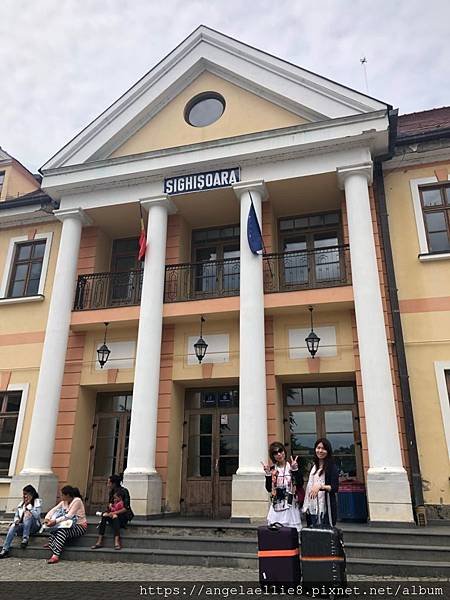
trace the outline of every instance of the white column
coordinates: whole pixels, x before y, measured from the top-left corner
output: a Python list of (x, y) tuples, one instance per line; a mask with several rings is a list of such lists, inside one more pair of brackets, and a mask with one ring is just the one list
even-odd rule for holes
[(54, 212), (55, 216), (63, 223), (46, 329), (32, 418), (23, 470), (11, 484), (10, 499), (20, 493), (23, 482), (34, 484), (46, 503), (51, 505), (56, 497), (57, 479), (52, 471), (52, 460), (58, 413), (70, 324), (77, 278), (77, 266), (82, 226), (90, 223), (89, 217), (80, 209), (63, 209)]
[(375, 247), (368, 187), (371, 180), (372, 164), (338, 169), (339, 180), (345, 191), (347, 211), (354, 298), (365, 412), (370, 467), (367, 476), (367, 487), (370, 521), (413, 521), (410, 490), (407, 474), (403, 467), (390, 364)]
[(243, 182), (232, 186), (240, 201), (240, 367), (239, 400), (239, 467), (232, 484), (232, 518), (258, 518), (265, 517), (267, 513), (267, 494), (264, 487), (264, 478), (260, 461), (267, 461), (267, 416), (264, 315), (263, 264), (262, 256), (253, 254), (249, 247), (247, 236), (247, 221), (252, 198), (258, 220), (262, 228), (262, 201), (268, 196), (263, 182)]
[(125, 472), (124, 484), (129, 489), (135, 513), (142, 516), (161, 512), (162, 483), (155, 467), (157, 420), (159, 389), (165, 270), (165, 262), (168, 213), (175, 212), (174, 203), (165, 196), (159, 197), (142, 200), (141, 204), (148, 212), (147, 245), (144, 268), (137, 345), (127, 468)]

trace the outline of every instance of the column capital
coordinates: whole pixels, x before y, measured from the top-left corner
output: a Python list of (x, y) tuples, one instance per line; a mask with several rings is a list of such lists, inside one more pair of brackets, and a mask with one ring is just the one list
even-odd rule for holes
[(344, 189), (345, 182), (346, 178), (353, 175), (357, 175), (365, 177), (367, 181), (368, 185), (371, 185), (373, 177), (373, 163), (371, 162), (361, 164), (344, 167), (338, 167), (337, 170), (338, 183), (340, 189)]
[(249, 181), (242, 181), (238, 183), (231, 185), (236, 195), (239, 200), (241, 199), (243, 193), (248, 192), (258, 192), (261, 196), (261, 200), (264, 201), (268, 198), (268, 192), (264, 181), (262, 180), (247, 182)]
[(56, 218), (62, 222), (67, 219), (75, 219), (80, 220), (83, 226), (93, 225), (93, 221), (83, 209), (79, 208), (75, 208), (71, 209), (59, 209), (52, 212)]
[(174, 214), (177, 212), (177, 208), (173, 200), (166, 194), (162, 194), (164, 195), (160, 195), (141, 199), (140, 204), (143, 208), (149, 212), (150, 208), (154, 206), (162, 206), (166, 208), (168, 214)]

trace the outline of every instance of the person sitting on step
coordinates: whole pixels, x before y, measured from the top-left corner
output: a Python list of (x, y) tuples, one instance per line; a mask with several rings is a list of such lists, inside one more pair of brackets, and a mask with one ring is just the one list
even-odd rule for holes
[(28, 544), (30, 535), (37, 533), (41, 526), (40, 520), (41, 506), (41, 500), (35, 488), (31, 485), (28, 485), (23, 488), (23, 498), (16, 509), (13, 522), (8, 530), (2, 550), (0, 552), (0, 559), (6, 558), (10, 556), (10, 548), (15, 536), (22, 535), (21, 548), (26, 548)]
[[(120, 551), (122, 547), (120, 535), (120, 527), (126, 527), (128, 522), (132, 519), (134, 515), (130, 505), (130, 496), (128, 490), (121, 486), (122, 479), (120, 475), (110, 475), (107, 483), (109, 491), (109, 503), (108, 510), (102, 514), (102, 518), (98, 527), (99, 533), (97, 541), (91, 548), (96, 549), (103, 547), (103, 540), (107, 524), (111, 524), (114, 534), (114, 548)], [(123, 504), (121, 508), (114, 502), (115, 495), (119, 498)], [(114, 510), (110, 509), (115, 506)]]
[[(68, 527), (61, 527), (53, 530), (49, 539), (49, 543), (44, 546), (52, 550), (53, 554), (47, 562), (49, 564), (54, 564), (58, 562), (67, 540), (80, 536), (86, 533), (87, 529), (87, 523), (84, 505), (78, 488), (68, 485), (61, 488), (61, 502), (59, 503), (48, 512), (45, 518), (45, 523), (48, 527), (53, 528), (58, 524), (65, 525), (68, 520), (72, 520), (72, 525)], [(64, 513), (60, 516), (55, 516), (61, 513), (60, 512)]]

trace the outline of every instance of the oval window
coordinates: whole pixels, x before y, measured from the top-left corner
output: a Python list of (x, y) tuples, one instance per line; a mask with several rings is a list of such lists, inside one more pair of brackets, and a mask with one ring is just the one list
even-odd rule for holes
[(185, 119), (187, 123), (195, 127), (203, 127), (211, 124), (218, 120), (222, 115), (225, 109), (225, 100), (220, 94), (213, 92), (204, 92), (191, 99), (186, 106), (185, 111)]

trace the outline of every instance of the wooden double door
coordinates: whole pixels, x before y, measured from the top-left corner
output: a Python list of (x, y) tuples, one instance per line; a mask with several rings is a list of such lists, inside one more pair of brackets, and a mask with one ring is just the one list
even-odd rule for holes
[(181, 512), (186, 515), (194, 515), (212, 518), (229, 518), (231, 514), (231, 492), (232, 476), (237, 472), (239, 453), (239, 426), (238, 389), (223, 389), (191, 391), (186, 393), (183, 453), (183, 470)]
[(98, 394), (96, 412), (93, 428), (88, 482), (86, 498), (86, 510), (91, 514), (97, 511), (104, 510), (108, 503), (108, 495), (107, 480), (113, 474), (122, 474), (126, 468), (128, 453), (128, 446), (130, 426), (132, 396), (130, 392), (115, 394)]

